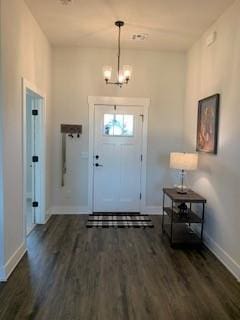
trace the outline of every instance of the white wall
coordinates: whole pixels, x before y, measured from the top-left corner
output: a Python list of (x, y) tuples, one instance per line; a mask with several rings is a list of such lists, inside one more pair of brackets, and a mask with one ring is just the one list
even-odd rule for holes
[[(208, 199), (208, 207), (206, 217), (206, 240), (209, 245), (226, 265), (240, 278), (240, 217), (239, 210), (240, 188), (240, 150), (239, 146), (240, 132), (240, 60), (240, 1), (236, 2), (202, 37), (193, 47), (188, 54), (186, 101), (184, 113), (184, 130), (186, 149), (194, 151), (196, 140), (197, 112), (197, 101), (202, 98), (217, 93), (221, 94), (219, 137), (219, 146), (217, 155), (200, 154), (200, 171), (192, 175), (192, 186)], [(206, 47), (206, 37), (213, 31), (217, 31), (217, 40), (211, 47)]]
[[(51, 97), (50, 93), (51, 87), (51, 49), (47, 39), (40, 29), (30, 12), (22, 0), (1, 0), (1, 61), (3, 89), (3, 108), (2, 112), (3, 132), (3, 140), (2, 144), (3, 152), (2, 158), (3, 162), (4, 179), (3, 183), (4, 209), (2, 218), (4, 225), (4, 245), (5, 253), (3, 259), (3, 264), (7, 274), (24, 251), (24, 237), (25, 239), (23, 220), (23, 194), (22, 131), (22, 76), (31, 82), (41, 90), (47, 94), (48, 102), (48, 127), (49, 129)], [(48, 151), (48, 157), (47, 166), (49, 172), (50, 164), (50, 156)]]
[[(55, 48), (53, 58), (53, 139), (51, 144), (53, 149), (52, 196), (52, 203), (58, 212), (67, 212), (72, 207), (72, 211), (86, 207), (88, 202), (88, 160), (82, 152), (88, 152), (88, 96), (106, 96), (149, 97), (151, 101), (149, 116), (148, 150), (147, 169), (147, 206), (160, 208), (161, 200), (161, 192), (162, 186), (171, 183), (171, 174), (168, 169), (168, 162), (169, 152), (181, 149), (183, 132), (183, 108), (185, 84), (185, 55), (181, 53), (123, 50), (122, 56), (125, 63), (133, 65), (133, 77), (128, 86), (120, 88), (113, 86), (106, 86), (102, 76), (102, 66), (107, 65), (116, 65), (116, 50), (71, 48), (67, 49)], [(75, 123), (83, 124), (83, 134), (79, 142), (68, 139), (67, 161), (68, 171), (66, 179), (66, 187), (61, 188), (61, 142), (60, 123)]]

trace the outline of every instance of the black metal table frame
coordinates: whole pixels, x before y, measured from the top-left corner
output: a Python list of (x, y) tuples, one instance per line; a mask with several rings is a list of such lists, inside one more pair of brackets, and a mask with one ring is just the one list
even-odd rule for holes
[(171, 216), (170, 221), (171, 219), (171, 226), (170, 241), (171, 247), (174, 243), (173, 242), (173, 224), (174, 207), (174, 203), (183, 203), (181, 202), (189, 203), (190, 205), (190, 212), (192, 208), (192, 203), (195, 203), (202, 204), (202, 213), (201, 234), (200, 239), (202, 244), (203, 238), (203, 232), (205, 213), (205, 206), (206, 202), (205, 201), (199, 202), (201, 201), (192, 201), (188, 200), (180, 201), (175, 201), (172, 199), (163, 191), (162, 208), (162, 232), (165, 233), (164, 226), (165, 205), (165, 197), (168, 196), (172, 203), (171, 208), (172, 209)]

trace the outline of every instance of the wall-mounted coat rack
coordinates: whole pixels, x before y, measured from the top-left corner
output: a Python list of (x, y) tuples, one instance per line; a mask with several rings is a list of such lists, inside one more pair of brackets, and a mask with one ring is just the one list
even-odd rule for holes
[(80, 136), (82, 133), (82, 125), (81, 125), (61, 124), (62, 143), (62, 167), (61, 186), (63, 187), (65, 183), (64, 178), (67, 171), (66, 160), (66, 137), (67, 135), (73, 139), (75, 134), (77, 138), (80, 138)]

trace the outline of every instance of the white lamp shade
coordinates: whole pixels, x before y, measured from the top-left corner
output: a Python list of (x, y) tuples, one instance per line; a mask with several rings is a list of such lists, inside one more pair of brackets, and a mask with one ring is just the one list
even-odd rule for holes
[(112, 67), (110, 66), (104, 66), (103, 69), (103, 73), (104, 79), (109, 81), (111, 79), (112, 71)]
[(170, 154), (170, 168), (182, 170), (186, 170), (188, 171), (192, 170), (196, 170), (198, 166), (198, 154), (194, 153), (176, 153), (174, 152)]

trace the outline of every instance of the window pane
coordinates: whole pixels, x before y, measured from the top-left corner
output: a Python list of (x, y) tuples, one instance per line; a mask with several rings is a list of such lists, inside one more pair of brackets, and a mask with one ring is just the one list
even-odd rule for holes
[(104, 133), (105, 135), (116, 136), (133, 136), (133, 125), (134, 117), (133, 115), (113, 114), (104, 114)]
[(104, 134), (107, 135), (114, 135), (114, 129), (113, 131), (114, 121), (114, 115), (112, 114), (104, 114)]
[(132, 136), (133, 134), (133, 115), (124, 115), (123, 128), (123, 135)]
[(119, 136), (123, 135), (123, 115), (118, 114), (117, 113), (115, 117), (114, 130), (114, 135)]

